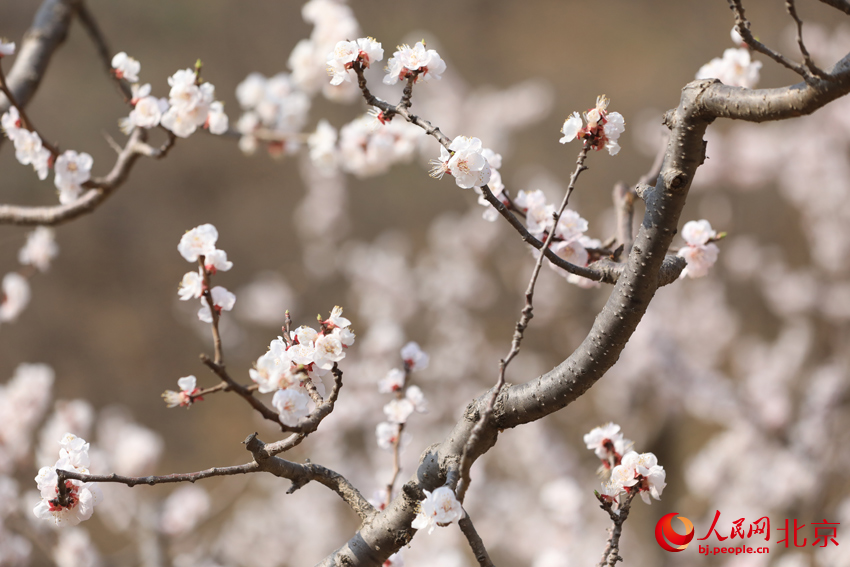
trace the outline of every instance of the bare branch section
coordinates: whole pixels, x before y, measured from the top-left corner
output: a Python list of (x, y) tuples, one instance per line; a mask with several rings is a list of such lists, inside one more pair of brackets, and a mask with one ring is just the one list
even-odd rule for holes
[(464, 514), (458, 523), (459, 527), (469, 543), (478, 563), (482, 567), (495, 567), (480, 536), (474, 526), (470, 517), (464, 509)]
[[(499, 430), (534, 421), (561, 409), (582, 395), (615, 363), (645, 312), (660, 283), (660, 271), (665, 262), (695, 172), (704, 160), (704, 134), (708, 124), (720, 117), (756, 121), (776, 120), (809, 114), (829, 102), (850, 92), (849, 54), (832, 71), (832, 80), (814, 80), (779, 89), (751, 90), (725, 86), (715, 80), (696, 81), (684, 87), (679, 106), (666, 114), (666, 123), (671, 130), (663, 165), (654, 186), (641, 188), (640, 192), (646, 203), (646, 211), (627, 262), (605, 306), (580, 347), (562, 363), (546, 374), (527, 383), (504, 388), (496, 403), (494, 418), (482, 433), (482, 440), (469, 455), (473, 462), (495, 444)], [(443, 442), (429, 447), (423, 455), (415, 475), (386, 509), (367, 523), (344, 545), (319, 564), (324, 567), (343, 565), (354, 567), (379, 565), (411, 539), (414, 533), (411, 525), (424, 489), (432, 490), (444, 484), (450, 467), (457, 462), (489, 398), (489, 391), (470, 403), (462, 418)]]
[(728, 0), (730, 7), (735, 15), (736, 30), (744, 40), (746, 44), (756, 51), (769, 57), (776, 62), (801, 76), (808, 81), (815, 76), (804, 66), (797, 63), (768, 47), (754, 37), (750, 29), (750, 22), (746, 19), (744, 7), (741, 0)]
[(36, 225), (53, 226), (61, 224), (93, 211), (125, 182), (136, 160), (142, 156), (158, 159), (165, 157), (175, 142), (175, 136), (170, 133), (161, 147), (153, 147), (145, 142), (146, 132), (137, 128), (131, 135), (118, 157), (112, 169), (106, 176), (92, 179), (84, 183), (83, 187), (89, 189), (75, 201), (68, 204), (45, 207), (34, 207), (10, 205), (0, 205), (0, 224), (8, 224), (28, 226)]

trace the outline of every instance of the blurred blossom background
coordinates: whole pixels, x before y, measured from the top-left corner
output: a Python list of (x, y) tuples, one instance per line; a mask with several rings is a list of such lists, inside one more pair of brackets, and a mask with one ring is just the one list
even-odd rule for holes
[[(281, 435), (234, 397), (218, 394), (187, 409), (167, 409), (159, 395), (192, 373), (203, 387), (218, 383), (197, 358), (212, 351), (209, 326), (196, 320), (197, 302), (179, 302), (175, 291), (187, 266), (175, 247), (186, 229), (212, 222), (234, 268), (214, 279), (238, 296), (222, 324), (227, 368), (242, 383), (291, 310), (294, 325), (311, 324), (341, 304), (358, 338), (341, 367), (346, 379), (335, 413), (287, 458), (317, 462), (346, 474), (367, 497), (387, 485), (393, 457), (376, 445), (375, 430), (391, 397), (377, 392), (377, 382), (401, 363), (399, 348), (416, 340), (430, 356), (430, 366), (411, 376), (429, 400), (430, 412), (410, 417), (399, 485), (408, 479), (425, 447), (444, 438), (468, 402), (496, 381), (499, 357), (506, 356), (534, 259), (507, 223), (485, 221), (473, 191), (427, 177), (427, 161), (440, 155), (436, 140), (416, 137), (409, 159), (376, 176), (322, 175), (302, 151), (276, 160), (262, 149), (245, 157), (234, 138), (199, 134), (177, 143), (165, 160), (140, 160), (125, 185), (93, 213), (55, 229), (60, 253), (49, 272), (31, 279), (33, 300), (16, 322), (0, 325), (0, 385), (14, 377), (21, 363), (47, 363), (55, 375), (49, 397), (21, 429), (23, 454), (7, 456), (0, 477), (18, 482), (0, 506), (7, 544), (0, 565), (206, 565), (275, 567), (313, 565), (353, 535), (358, 519), (330, 492), (314, 483), (286, 496), (290, 482), (269, 476), (217, 479), (182, 487), (103, 487), (106, 498), (86, 524), (61, 532), (31, 522), (36, 471), (56, 459), (54, 443), (71, 423), (92, 444), (94, 473), (166, 474), (248, 462), (241, 440), (256, 430), (266, 442)], [(617, 422), (639, 452), (653, 451), (667, 472), (667, 489), (651, 507), (636, 501), (620, 548), (626, 564), (850, 566), (850, 556), (834, 547), (806, 547), (785, 549), (774, 530), (770, 555), (727, 558), (663, 552), (654, 541), (654, 525), (672, 510), (692, 519), (701, 538), (719, 509), (721, 534), (736, 518), (817, 521), (850, 523), (848, 386), (850, 313), (850, 100), (844, 98), (805, 118), (764, 125), (719, 122), (709, 127), (707, 164), (700, 168), (681, 221), (704, 219), (729, 236), (720, 242), (720, 259), (707, 277), (662, 287), (619, 362), (587, 395), (554, 416), (502, 434), (496, 447), (476, 463), (466, 505), (497, 565), (595, 565), (603, 550), (609, 521), (593, 498), (598, 462), (581, 440), (596, 425)], [(407, 2), (349, 2), (362, 33), (383, 42), (385, 60), (366, 74), (377, 95), (395, 101), (402, 88), (380, 85), (381, 69), (397, 44), (425, 39), (448, 63), (443, 79), (414, 87), (413, 109), (449, 136), (475, 136), (502, 156), (501, 177), (510, 192), (538, 189), (559, 203), (580, 147), (557, 144), (562, 121), (573, 111), (586, 111), (603, 92), (627, 121), (620, 154), (592, 153), (569, 206), (590, 222), (587, 235), (604, 240), (615, 231), (611, 192), (618, 180), (632, 185), (649, 169), (662, 139), (661, 117), (701, 66), (731, 47), (732, 18), (725, 1), (564, 2), (555, 0), (435, 2), (424, 5)], [(142, 63), (141, 80), (166, 97), (168, 76), (203, 60), (203, 78), (214, 84), (233, 128), (242, 113), (234, 91), (249, 73), (287, 73), (290, 53), (314, 28), (302, 18), (302, 3), (138, 0), (88, 2), (115, 52), (125, 51)], [(128, 112), (77, 22), (26, 111), (48, 139), (94, 156), (94, 175), (104, 174), (115, 160), (105, 135), (124, 140), (116, 122)], [(612, 288), (582, 289), (544, 268), (535, 295), (535, 316), (507, 379), (514, 384), (530, 380), (564, 360), (582, 340)], [(850, 50), (850, 24), (816, 1), (799, 5), (809, 50), (827, 68)], [(454, 524), (417, 537), (402, 553), (407, 565), (465, 566), (476, 562)], [(0, 150), (0, 202), (31, 205), (56, 204), (55, 188), (18, 163), (8, 141)], [(793, 29), (781, 3), (752, 2), (747, 12), (757, 38), (797, 59)], [(306, 113), (302, 133), (313, 133), (320, 118), (339, 129), (365, 112), (363, 101), (331, 102), (319, 93)], [(20, 43), (39, 2), (0, 3), (0, 35)], [(28, 229), (1, 226), (0, 267), (12, 272)], [(763, 63), (760, 88), (797, 83), (795, 75), (756, 54)], [(0, 395), (12, 400), (12, 381)], [(46, 385), (51, 370), (37, 368)]]

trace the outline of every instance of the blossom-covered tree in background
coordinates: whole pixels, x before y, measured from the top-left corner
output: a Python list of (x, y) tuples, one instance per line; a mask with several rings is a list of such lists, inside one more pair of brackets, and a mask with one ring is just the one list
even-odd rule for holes
[[(794, 1), (785, 2), (801, 64), (763, 44), (754, 35), (741, 2), (732, 0), (734, 47), (699, 69), (677, 106), (646, 125), (612, 110), (605, 94), (583, 113), (572, 112), (560, 126), (562, 150), (575, 165), (563, 188), (508, 187), (501, 172), (513, 165), (494, 143), (534, 120), (547, 103), (538, 90), (520, 89), (492, 103), (508, 118), (479, 123), (451, 114), (450, 58), (420, 41), (385, 50), (380, 39), (364, 36), (352, 8), (340, 0), (309, 0), (301, 12), (313, 31), (292, 50), (286, 71), (270, 77), (252, 71), (234, 88), (242, 115), (226, 109), (205, 77), (214, 60), (142, 84), (142, 62), (109, 48), (92, 12), (81, 1), (46, 0), (22, 42), (0, 41), (0, 107), (7, 148), (42, 181), (52, 172), (59, 205), (1, 205), (0, 223), (33, 226), (17, 256), (21, 267), (2, 278), (0, 325), (13, 325), (33, 299), (29, 279), (48, 270), (59, 249), (50, 226), (84, 218), (135, 176), (134, 165), (141, 157), (166, 158), (173, 146), (204, 131), (233, 140), (241, 152), (299, 159), (307, 194), (293, 216), (310, 278), (345, 280), (355, 306), (344, 311), (335, 297), (313, 325), (293, 319), (285, 304), (292, 294), (282, 282), (267, 279), (232, 293), (223, 284), (239, 270), (239, 256), (220, 249), (218, 228), (207, 222), (173, 236), (178, 253), (193, 267), (173, 277), (179, 301), (192, 303), (212, 342), (212, 355), (200, 355), (206, 370), (158, 384), (167, 407), (193, 409), (198, 403), (245, 403), (257, 414), (256, 431), (246, 430), (244, 462), (167, 475), (158, 467), (164, 440), (119, 408), (96, 409), (82, 398), (49, 405), (55, 374), (48, 365), (22, 363), (0, 394), (0, 565), (55, 564), (300, 565), (613, 564), (647, 559), (655, 542), (630, 539), (630, 512), (672, 493), (705, 533), (716, 509), (737, 516), (830, 514), (838, 521), (850, 521), (844, 454), (849, 362), (841, 346), (850, 314), (847, 254), (848, 135), (845, 94), (850, 92), (850, 55), (836, 46), (844, 37), (819, 30), (807, 43)], [(96, 178), (92, 155), (53, 144), (26, 108), (68, 28), (77, 20), (86, 28), (128, 112), (115, 123), (126, 136), (108, 173)], [(340, 249), (347, 175), (366, 180), (417, 158), (478, 196), (469, 213), (436, 217), (425, 249), (413, 264), (392, 237)], [(723, 220), (681, 218), (689, 193), (721, 185), (746, 191), (772, 180), (799, 213), (813, 264), (791, 269), (780, 250), (725, 229)], [(555, 333), (564, 322), (546, 316), (566, 284), (610, 294), (580, 345), (555, 367), (514, 385), (507, 378), (532, 344), (525, 334), (537, 324)], [(640, 181), (615, 186), (613, 235), (606, 234), (569, 205), (588, 167), (616, 168), (624, 133), (634, 127), (638, 138), (657, 139), (656, 158)], [(500, 243), (513, 238), (528, 244), (533, 265), (522, 274), (522, 302), (509, 345), (486, 336), (490, 264), (501, 262)], [(597, 394), (605, 420), (628, 421), (661, 452), (639, 452), (616, 423), (563, 433), (540, 421), (577, 400), (604, 375)], [(778, 319), (775, 342), (748, 337), (729, 301), (731, 285), (753, 286)], [(280, 332), (253, 346), (253, 368), (237, 368), (224, 357), (239, 334), (234, 319), (242, 303)], [(709, 439), (672, 462), (668, 429), (686, 417), (716, 424)], [(752, 564), (845, 565), (835, 547), (747, 558)], [(323, 118), (310, 131), (310, 108), (319, 97), (367, 109), (339, 129)], [(798, 74), (802, 83), (757, 91), (762, 64), (756, 52)], [(134, 548), (114, 551), (83, 527), (93, 514)], [(601, 485), (591, 480), (594, 468), (574, 449), (580, 439), (600, 460)], [(713, 276), (714, 265), (723, 256), (733, 284)], [(432, 338), (422, 347), (406, 334), (426, 326)], [(741, 122), (720, 133), (708, 127), (721, 117)], [(181, 483), (164, 498), (162, 489), (128, 486)], [(198, 480), (237, 476), (208, 490)], [(567, 281), (541, 278), (544, 263)], [(501, 470), (476, 466), (488, 452)], [(37, 492), (20, 483), (36, 471)], [(475, 373), (488, 378), (489, 388), (466, 378)], [(845, 2), (821, 2), (850, 15)], [(643, 207), (643, 220), (635, 231), (634, 218)]]

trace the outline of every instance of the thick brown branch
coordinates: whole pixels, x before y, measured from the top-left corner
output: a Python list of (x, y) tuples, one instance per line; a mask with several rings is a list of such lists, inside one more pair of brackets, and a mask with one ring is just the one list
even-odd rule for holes
[[(663, 166), (654, 187), (641, 191), (646, 203), (646, 212), (627, 262), (605, 306), (584, 341), (574, 353), (552, 371), (527, 383), (505, 388), (497, 400), (494, 418), (470, 456), (473, 462), (495, 444), (499, 430), (534, 421), (563, 408), (587, 391), (616, 361), (644, 314), (658, 287), (660, 275), (694, 174), (704, 159), (704, 133), (709, 123), (721, 116), (754, 120), (780, 119), (807, 113), (848, 92), (844, 70), (846, 58), (838, 65), (837, 81), (819, 81), (766, 91), (748, 91), (725, 86), (716, 81), (697, 81), (684, 87), (678, 108), (668, 113), (666, 122), (672, 130)], [(412, 538), (414, 531), (410, 526), (424, 489), (432, 490), (444, 484), (451, 463), (456, 463), (488, 399), (487, 392), (468, 405), (463, 417), (444, 441), (427, 448), (415, 476), (385, 510), (364, 526), (342, 547), (326, 558), (320, 565), (328, 567), (342, 564), (348, 567), (379, 565)], [(770, 93), (769, 103), (753, 93)], [(756, 110), (746, 108), (747, 104), (756, 105)]]
[[(469, 471), (472, 464), (469, 458), (475, 444), (479, 442), (483, 430), (488, 424), (492, 417), (497, 399), (505, 383), (505, 373), (509, 364), (519, 353), (525, 330), (533, 317), (533, 298), (535, 286), (544, 260), (544, 255), (540, 254), (537, 259), (525, 293), (525, 303), (519, 319), (516, 324), (509, 353), (505, 358), (500, 360), (498, 378), (495, 386), (491, 389), (488, 402), (478, 421), (472, 431), (462, 453), (459, 470), (460, 474), (460, 480), (455, 491), (458, 498), (462, 503), (470, 482)], [(569, 202), (570, 197), (575, 188), (578, 177), (587, 168), (584, 164), (588, 154), (590, 146), (585, 143), (578, 155), (575, 169), (571, 176), (568, 188), (558, 210), (553, 216), (552, 228), (547, 235), (542, 249), (548, 251), (553, 238), (557, 230), (559, 221)]]

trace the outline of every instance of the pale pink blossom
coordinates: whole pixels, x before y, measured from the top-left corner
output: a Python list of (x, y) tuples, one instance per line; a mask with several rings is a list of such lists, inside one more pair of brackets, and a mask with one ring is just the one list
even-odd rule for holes
[(398, 423), (380, 422), (376, 427), (376, 435), (378, 446), (383, 449), (388, 450), (393, 448), (394, 444), (399, 441), (400, 427)]

